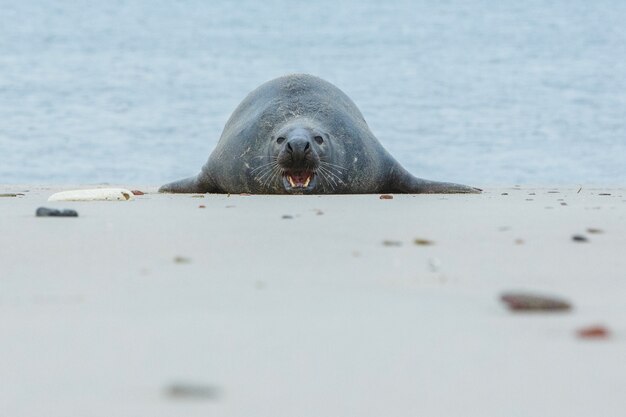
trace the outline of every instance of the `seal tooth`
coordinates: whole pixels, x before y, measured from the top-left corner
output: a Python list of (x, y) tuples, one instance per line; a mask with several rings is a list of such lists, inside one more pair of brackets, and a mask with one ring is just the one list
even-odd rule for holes
[(311, 179), (310, 175), (309, 177), (307, 177), (306, 181), (305, 181), (303, 186), (306, 187), (309, 185)]
[(295, 183), (291, 176), (287, 176), (289, 182), (292, 187), (295, 187)]

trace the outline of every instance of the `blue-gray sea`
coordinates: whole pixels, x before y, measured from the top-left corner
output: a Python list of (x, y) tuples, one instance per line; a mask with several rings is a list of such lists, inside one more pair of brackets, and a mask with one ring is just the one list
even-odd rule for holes
[(263, 82), (287, 73), (306, 72), (322, 77), (345, 91), (358, 105), (376, 136), (405, 167), (420, 177), (482, 185), (511, 184), (626, 184), (626, 0), (428, 1), (366, 0), (350, 1), (205, 0), (12, 1), (0, 0), (0, 183), (117, 183), (158, 184), (197, 173), (216, 143), (228, 116), (247, 93)]

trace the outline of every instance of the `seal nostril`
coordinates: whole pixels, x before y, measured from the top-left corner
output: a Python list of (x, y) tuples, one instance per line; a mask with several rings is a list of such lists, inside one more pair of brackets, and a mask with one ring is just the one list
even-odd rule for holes
[(310, 143), (307, 141), (305, 145), (304, 150), (307, 151), (310, 149)]
[(293, 147), (292, 149), (291, 143), (288, 142), (287, 145), (286, 144), (288, 150), (292, 152), (293, 152)]

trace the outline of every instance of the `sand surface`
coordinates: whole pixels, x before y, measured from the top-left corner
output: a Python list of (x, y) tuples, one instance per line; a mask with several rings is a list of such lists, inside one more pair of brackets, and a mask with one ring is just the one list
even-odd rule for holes
[[(130, 202), (46, 202), (51, 193), (75, 187), (1, 186), (0, 193), (24, 192), (24, 196), (0, 198), (0, 415), (5, 416), (414, 416), (624, 416), (626, 405), (626, 189), (546, 188), (519, 187), (488, 189), (481, 195), (398, 195), (383, 201), (378, 195), (336, 196), (143, 195)], [(575, 308), (567, 313), (510, 313), (498, 298), (501, 292), (521, 289), (566, 298)], [(36, 218), (35, 211), (39, 206), (77, 209), (79, 218)], [(577, 337), (576, 330), (598, 323), (612, 331), (609, 338), (589, 341)], [(572, 235), (585, 235), (587, 242), (572, 241)], [(415, 239), (430, 240), (432, 245), (415, 245)], [(153, 187), (130, 187), (155, 192)]]

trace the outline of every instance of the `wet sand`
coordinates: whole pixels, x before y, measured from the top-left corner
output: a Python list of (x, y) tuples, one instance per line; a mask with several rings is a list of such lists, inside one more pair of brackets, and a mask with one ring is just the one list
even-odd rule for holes
[[(351, 416), (440, 416), (623, 415), (626, 403), (621, 391), (626, 384), (626, 189), (522, 187), (490, 188), (480, 195), (394, 195), (392, 199), (379, 199), (379, 195), (320, 196), (158, 195), (155, 187), (125, 186), (149, 193), (126, 202), (46, 202), (52, 193), (77, 187), (11, 186), (0, 186), (0, 194), (24, 193), (15, 197), (0, 197), (0, 379), (0, 414), (10, 416)], [(567, 312), (514, 313), (498, 299), (511, 290), (558, 296), (574, 306)], [(40, 206), (76, 210), (79, 218), (37, 218), (34, 211)], [(610, 336), (591, 339), (579, 338), (577, 330), (595, 324), (607, 327)]]

